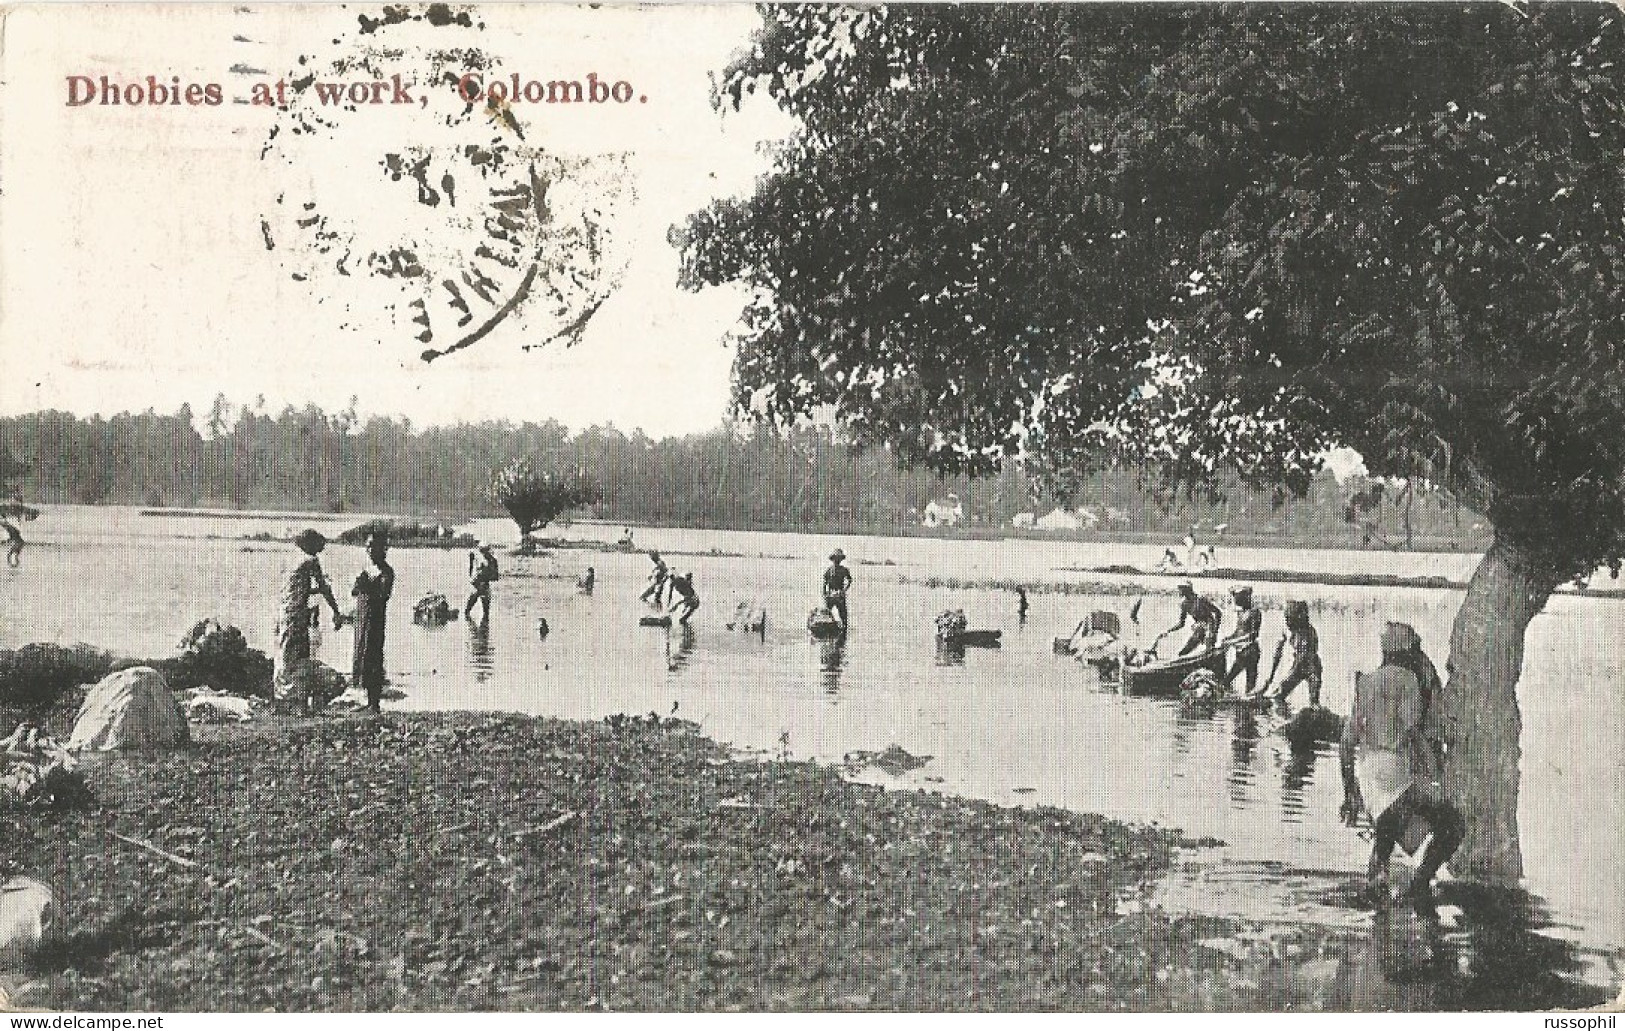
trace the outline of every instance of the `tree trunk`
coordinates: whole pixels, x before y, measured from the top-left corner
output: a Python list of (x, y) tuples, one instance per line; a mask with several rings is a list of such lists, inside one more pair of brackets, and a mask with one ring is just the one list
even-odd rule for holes
[(1443, 783), (1447, 796), (1460, 806), (1469, 826), (1465, 842), (1450, 865), (1457, 874), (1502, 883), (1516, 882), (1523, 874), (1517, 817), (1521, 756), (1521, 718), (1515, 690), (1523, 662), (1525, 631), (1557, 585), (1550, 572), (1526, 551), (1497, 537), (1474, 573), (1452, 628), (1447, 685), (1436, 705), (1447, 750)]

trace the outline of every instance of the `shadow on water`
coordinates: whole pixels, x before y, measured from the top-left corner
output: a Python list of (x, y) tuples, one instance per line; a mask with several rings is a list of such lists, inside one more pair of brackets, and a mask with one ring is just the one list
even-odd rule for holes
[[(1333, 870), (1299, 869), (1268, 861), (1180, 871), (1158, 892), (1157, 905), (1188, 917), (1200, 953), (1220, 963), (1226, 984), (1257, 993), (1256, 1007), (1270, 1010), (1389, 1011), (1536, 1010), (1598, 1006), (1612, 999), (1610, 990), (1593, 982), (1618, 980), (1620, 956), (1579, 947), (1545, 931), (1556, 930), (1543, 901), (1523, 891), (1455, 881), (1436, 885), (1440, 920), (1421, 920), (1401, 901), (1373, 910), (1363, 900), (1364, 878)], [(1229, 896), (1225, 909), (1235, 909), (1239, 899), (1249, 918), (1222, 915), (1206, 904), (1217, 892)]]
[[(1437, 886), (1443, 922), (1422, 921), (1401, 905), (1381, 908), (1372, 916), (1370, 934), (1350, 945), (1330, 1000), (1333, 1008), (1356, 1009), (1525, 1010), (1598, 1006), (1612, 999), (1609, 990), (1579, 980), (1587, 965), (1575, 944), (1541, 932), (1554, 926), (1544, 901), (1522, 890), (1454, 881)], [(1618, 957), (1598, 957), (1617, 967)]]

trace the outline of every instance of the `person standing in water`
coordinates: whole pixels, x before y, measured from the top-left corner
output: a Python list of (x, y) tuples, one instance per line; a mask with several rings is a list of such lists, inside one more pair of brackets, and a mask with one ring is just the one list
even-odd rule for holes
[(329, 582), (317, 556), (325, 548), (326, 538), (315, 529), (306, 529), (294, 536), (293, 542), (303, 556), (287, 573), (283, 583), (274, 633), (277, 646), (273, 664), (273, 692), (279, 702), (291, 704), (303, 709), (308, 701), (299, 683), (299, 666), (311, 658), (312, 611), (309, 603), (313, 594), (325, 599), (332, 613), (335, 630), (342, 624), (342, 617)]
[(671, 614), (682, 613), (677, 619), (678, 624), (686, 626), (690, 618), (700, 606), (700, 600), (694, 587), (692, 572), (681, 575), (674, 572), (670, 574), (666, 582), (669, 587), (670, 595), (673, 599)]
[(1243, 585), (1231, 588), (1231, 594), (1237, 609), (1235, 628), (1231, 636), (1222, 643), (1220, 647), (1235, 648), (1234, 659), (1224, 678), (1225, 685), (1231, 685), (1240, 673), (1246, 672), (1246, 692), (1250, 697), (1257, 689), (1258, 671), (1261, 655), (1259, 640), (1262, 622), (1262, 611), (1253, 604), (1252, 588)]
[(4, 531), (8, 539), (6, 554), (6, 563), (13, 568), (20, 566), (20, 556), (25, 544), (19, 529), (8, 520), (0, 519), (0, 526)]
[(1211, 650), (1217, 640), (1222, 620), (1222, 613), (1212, 602), (1196, 593), (1192, 580), (1181, 580), (1177, 587), (1181, 600), (1179, 621), (1159, 636), (1158, 640), (1181, 629), (1189, 622), (1192, 627), (1191, 635), (1178, 654), (1183, 656), (1199, 649), (1203, 652)]
[(1274, 697), (1283, 700), (1287, 699), (1299, 683), (1307, 684), (1310, 706), (1319, 707), (1323, 673), (1323, 667), (1318, 648), (1318, 633), (1310, 622), (1308, 602), (1289, 600), (1285, 608), (1286, 631), (1276, 645), (1272, 666), (1261, 694), (1267, 697), (1284, 652), (1290, 645), (1292, 657), (1291, 664)]
[(367, 540), (368, 564), (357, 577), (351, 593), (357, 601), (352, 672), (352, 688), (365, 690), (368, 711), (375, 715), (381, 712), (381, 698), (385, 680), (384, 653), (387, 606), (393, 591), (395, 572), (387, 561), (388, 541), (386, 534), (375, 531)]
[(847, 628), (849, 624), (847, 601), (848, 591), (853, 582), (853, 574), (842, 564), (847, 556), (842, 549), (837, 548), (829, 556), (830, 566), (824, 571), (822, 585), (825, 607), (833, 615), (837, 616), (843, 629)]
[(468, 573), (472, 590), (465, 603), (464, 618), (471, 618), (472, 609), (477, 600), (482, 607), (481, 624), (488, 622), (491, 599), (491, 584), (499, 578), (499, 569), (492, 544), (482, 543), (468, 553)]
[(1382, 664), (1374, 673), (1355, 675), (1354, 702), (1341, 739), (1340, 752), (1345, 797), (1340, 814), (1347, 825), (1354, 826), (1362, 810), (1373, 820), (1374, 840), (1367, 871), (1368, 889), (1375, 898), (1386, 897), (1389, 859), (1402, 838), (1423, 836), (1413, 824), (1419, 822), (1432, 837), (1419, 857), (1409, 894), (1415, 913), (1428, 918), (1436, 916), (1432, 879), (1463, 841), (1466, 825), (1461, 813), (1441, 796), (1439, 763), (1423, 732), (1424, 709), (1420, 681), (1405, 665), (1403, 636), (1391, 622), (1381, 634)]
[(639, 597), (639, 600), (649, 602), (657, 606), (662, 605), (662, 595), (666, 587), (669, 573), (668, 568), (658, 551), (651, 550), (648, 555), (654, 565), (649, 575), (649, 584)]

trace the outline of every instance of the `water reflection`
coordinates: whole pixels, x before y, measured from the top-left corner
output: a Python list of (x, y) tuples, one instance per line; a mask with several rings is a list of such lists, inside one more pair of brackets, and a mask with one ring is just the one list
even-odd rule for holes
[(1260, 736), (1257, 710), (1249, 704), (1231, 706), (1232, 715), (1230, 793), (1232, 800), (1239, 804), (1245, 804), (1249, 799), (1254, 777), (1253, 766)]
[(1305, 812), (1305, 790), (1312, 782), (1314, 770), (1320, 752), (1312, 747), (1306, 748), (1290, 744), (1282, 771), (1282, 784), (1281, 807), (1283, 822), (1301, 823)]
[(948, 641), (940, 637), (936, 639), (935, 664), (940, 667), (964, 666), (967, 649), (964, 644)]
[(1544, 901), (1520, 889), (1446, 881), (1437, 892), (1448, 917), (1441, 923), (1416, 919), (1404, 906), (1380, 907), (1373, 917), (1369, 936), (1345, 955), (1332, 1007), (1361, 1010), (1519, 1010), (1590, 1007), (1609, 1002), (1609, 991), (1576, 980), (1587, 964), (1575, 944), (1539, 932), (1553, 925)]
[(845, 654), (847, 633), (843, 630), (834, 637), (817, 641), (822, 684), (826, 693), (833, 695), (839, 692), (841, 675), (845, 662)]
[[(687, 666), (694, 649), (696, 641), (694, 626), (686, 623), (680, 623), (668, 629), (665, 646), (668, 671), (677, 672)], [(676, 648), (671, 644), (674, 634), (677, 638)]]
[(469, 662), (475, 681), (481, 685), (489, 681), (493, 673), (495, 663), (488, 622), (483, 620), (469, 622), (467, 635)]

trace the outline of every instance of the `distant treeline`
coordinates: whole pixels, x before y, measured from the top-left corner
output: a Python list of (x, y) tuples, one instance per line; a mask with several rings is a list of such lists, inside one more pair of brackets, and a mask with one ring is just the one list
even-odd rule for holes
[[(780, 433), (764, 427), (721, 427), (710, 432), (660, 440), (597, 425), (574, 434), (558, 422), (486, 422), (418, 428), (405, 418), (357, 417), (354, 405), (334, 415), (313, 406), (267, 414), (262, 402), (238, 408), (220, 396), (201, 421), (187, 405), (174, 414), (141, 413), (87, 418), (54, 410), (0, 419), (0, 478), (10, 473), (7, 489), (35, 502), (189, 507), (194, 506), (456, 515), (501, 515), (488, 493), (494, 471), (521, 457), (541, 468), (586, 472), (602, 483), (604, 500), (591, 514), (610, 521), (708, 527), (881, 530), (920, 525), (931, 502), (947, 513), (957, 498), (963, 526), (1004, 527), (1022, 512), (1041, 517), (1058, 506), (1016, 467), (985, 481), (947, 478), (899, 465), (886, 450), (856, 451), (823, 426)], [(1343, 539), (1356, 544), (1365, 533), (1403, 545), (1406, 513), (1415, 538), (1459, 538), (1480, 520), (1438, 492), (1377, 491), (1358, 478), (1340, 484), (1328, 471), (1315, 480), (1307, 497), (1276, 504), (1269, 491), (1222, 482), (1217, 497), (1162, 494), (1134, 471), (1110, 470), (1090, 476), (1067, 507), (1084, 510), (1098, 530), (1182, 533), (1192, 524), (1228, 524), (1230, 533)]]

